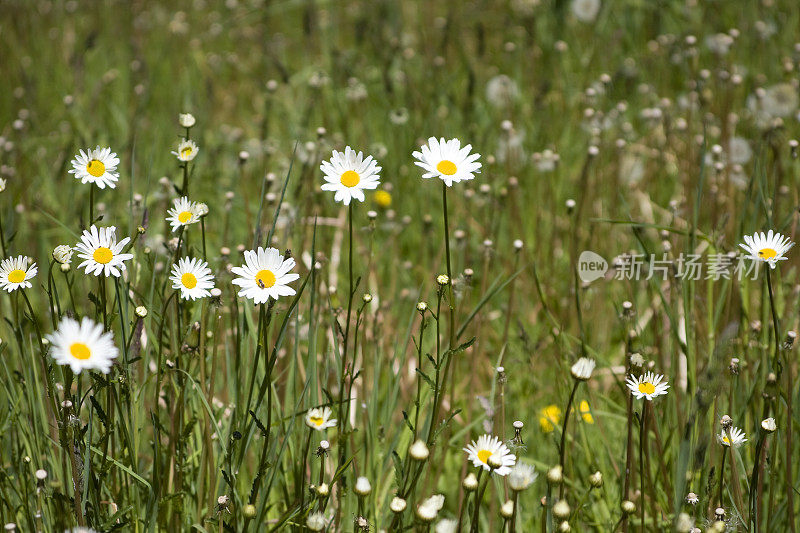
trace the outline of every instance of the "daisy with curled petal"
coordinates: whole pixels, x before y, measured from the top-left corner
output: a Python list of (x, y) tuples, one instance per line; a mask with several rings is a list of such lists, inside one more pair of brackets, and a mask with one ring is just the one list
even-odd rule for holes
[(177, 151), (171, 151), (172, 154), (176, 156), (179, 160), (183, 162), (187, 162), (191, 161), (195, 158), (199, 151), (197, 144), (193, 140), (184, 139), (179, 143)]
[(727, 432), (724, 428), (717, 437), (720, 444), (727, 447), (731, 447), (732, 446), (736, 448), (740, 447), (747, 439), (744, 432), (738, 428), (732, 427), (730, 430), (730, 439)]
[(762, 232), (756, 232), (752, 236), (746, 235), (743, 238), (746, 243), (738, 245), (747, 252), (749, 257), (756, 261), (767, 262), (772, 269), (776, 268), (777, 261), (788, 259), (784, 256), (794, 243), (780, 233), (776, 233), (770, 229), (766, 235)]
[(167, 211), (167, 220), (170, 224), (173, 232), (177, 231), (180, 227), (185, 226), (199, 222), (200, 216), (197, 203), (190, 200), (185, 196), (179, 198), (173, 199), (173, 207)]
[(173, 289), (179, 289), (183, 299), (189, 299), (193, 300), (211, 296), (210, 290), (214, 287), (214, 277), (206, 262), (196, 258), (180, 258), (177, 263), (172, 266), (170, 279)]
[(233, 280), (232, 284), (242, 287), (237, 296), (243, 296), (253, 300), (255, 304), (266, 303), (270, 297), (276, 300), (281, 296), (290, 296), (295, 294), (295, 290), (287, 285), (299, 278), (298, 274), (288, 272), (296, 265), (294, 258), (284, 259), (277, 248), (266, 248), (258, 247), (258, 250), (248, 250), (244, 252), (245, 264), (240, 267), (234, 267), (230, 270), (239, 277)]
[(116, 155), (109, 147), (103, 148), (98, 146), (94, 149), (80, 150), (80, 152), (71, 162), (73, 168), (67, 172), (74, 174), (76, 179), (80, 179), (82, 183), (91, 183), (96, 185), (101, 189), (108, 187), (112, 189), (116, 187), (119, 175), (116, 169), (120, 161)]
[(335, 427), (337, 424), (337, 419), (331, 419), (332, 411), (328, 406), (320, 408), (312, 408), (306, 413), (305, 422), (307, 426), (313, 429), (321, 431), (331, 427)]
[(379, 173), (381, 169), (371, 155), (364, 158), (362, 152), (356, 152), (348, 145), (343, 153), (333, 150), (331, 160), (323, 161), (320, 168), (324, 174), (325, 183), (321, 186), (322, 191), (335, 191), (334, 200), (348, 206), (353, 199), (363, 202), (365, 199), (364, 190), (375, 190), (379, 184)]
[(648, 372), (642, 376), (636, 377), (631, 375), (626, 379), (626, 384), (633, 395), (638, 399), (644, 398), (651, 401), (656, 397), (667, 394), (669, 386), (667, 382), (663, 380), (665, 376)]
[(10, 293), (11, 292), (18, 289), (30, 288), (32, 285), (29, 280), (33, 278), (37, 273), (38, 269), (35, 262), (28, 257), (20, 255), (21, 256), (8, 258), (0, 262), (0, 287)]
[[(500, 441), (497, 437), (485, 434), (462, 449), (468, 454), (468, 460), (472, 462), (474, 466), (504, 476), (510, 472), (516, 461), (516, 456), (512, 454), (505, 444)], [(490, 457), (501, 466), (493, 469), (489, 464)]]
[(103, 326), (85, 316), (80, 323), (74, 319), (68, 318), (63, 319), (54, 333), (45, 336), (51, 344), (50, 354), (59, 365), (68, 365), (74, 373), (78, 374), (84, 369), (97, 370), (103, 373), (108, 373), (112, 365), (112, 360), (118, 356), (118, 350), (114, 343), (112, 334), (104, 331)]
[(421, 147), (421, 152), (416, 151), (411, 154), (418, 160), (414, 163), (425, 171), (421, 178), (429, 178), (440, 177), (449, 188), (452, 184), (467, 180), (471, 180), (481, 167), (481, 163), (477, 161), (480, 157), (479, 153), (470, 154), (471, 146), (469, 144), (462, 148), (458, 138), (448, 140), (432, 137), (428, 139), (428, 144)]
[(133, 258), (132, 254), (121, 252), (130, 239), (126, 237), (120, 241), (116, 241), (116, 227), (112, 226), (100, 228), (93, 225), (89, 229), (84, 231), (81, 237), (81, 242), (77, 243), (74, 248), (79, 258), (84, 260), (77, 268), (85, 268), (85, 273), (89, 274), (120, 277), (120, 271), (127, 270), (124, 262)]

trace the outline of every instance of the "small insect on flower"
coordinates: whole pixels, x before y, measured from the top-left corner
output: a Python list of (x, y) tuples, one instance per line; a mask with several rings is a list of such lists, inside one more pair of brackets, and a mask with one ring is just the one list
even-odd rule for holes
[(776, 268), (777, 261), (786, 260), (785, 253), (795, 244), (786, 237), (770, 229), (766, 235), (762, 232), (757, 232), (751, 236), (745, 235), (743, 238), (746, 243), (738, 245), (746, 251), (751, 259), (768, 263), (772, 269)]
[(193, 300), (211, 296), (210, 290), (214, 285), (214, 277), (206, 262), (196, 258), (181, 258), (178, 262), (172, 266), (170, 280), (173, 282), (172, 289), (179, 289), (183, 299), (189, 299)]
[(337, 424), (337, 419), (331, 419), (332, 412), (329, 407), (324, 407), (322, 408), (312, 408), (306, 413), (305, 422), (307, 426), (313, 429), (321, 431), (331, 427), (335, 427)]
[(294, 289), (288, 286), (289, 283), (298, 279), (298, 274), (289, 272), (296, 264), (293, 258), (283, 259), (279, 251), (275, 248), (266, 248), (258, 247), (258, 250), (248, 250), (244, 252), (245, 264), (240, 267), (234, 267), (230, 270), (239, 277), (233, 280), (233, 284), (242, 287), (237, 295), (251, 299), (257, 304), (266, 303), (270, 297), (276, 300), (281, 296), (291, 296), (296, 293)]
[(0, 287), (9, 292), (22, 288), (23, 289), (33, 287), (29, 280), (37, 274), (38, 270), (36, 264), (28, 257), (20, 255), (21, 256), (8, 258), (0, 262)]
[(334, 200), (348, 206), (353, 199), (363, 202), (365, 199), (364, 190), (375, 190), (379, 184), (379, 173), (381, 169), (371, 155), (365, 158), (362, 152), (356, 152), (348, 145), (343, 153), (333, 150), (331, 160), (321, 162), (320, 169), (324, 174), (325, 183), (321, 186), (322, 190), (335, 192)]
[(115, 232), (117, 227), (112, 226), (101, 228), (92, 225), (89, 229), (84, 231), (81, 237), (81, 242), (76, 244), (74, 248), (77, 252), (79, 258), (84, 260), (77, 268), (85, 268), (85, 273), (89, 274), (120, 277), (120, 270), (127, 270), (124, 262), (133, 258), (132, 254), (121, 252), (129, 241), (128, 236), (117, 243)]
[(720, 443), (724, 446), (729, 447), (733, 446), (733, 447), (737, 448), (747, 441), (744, 431), (743, 431), (733, 426), (730, 430), (730, 438), (726, 430), (724, 430), (717, 436)]
[(80, 152), (71, 162), (73, 168), (67, 172), (74, 174), (76, 179), (80, 179), (82, 183), (91, 183), (96, 185), (101, 189), (108, 187), (112, 189), (116, 187), (116, 183), (119, 178), (119, 173), (115, 170), (120, 161), (110, 148), (101, 148), (98, 146), (94, 149), (80, 150)]
[(173, 232), (177, 231), (181, 227), (196, 223), (200, 221), (200, 213), (198, 207), (198, 203), (189, 200), (185, 195), (184, 197), (173, 199), (173, 207), (167, 211), (167, 220), (170, 224)]
[(50, 354), (59, 365), (68, 365), (74, 373), (78, 374), (83, 370), (97, 370), (105, 374), (109, 372), (112, 365), (112, 360), (118, 356), (118, 350), (114, 343), (112, 334), (104, 331), (103, 326), (85, 316), (80, 323), (74, 319), (68, 318), (63, 319), (54, 333), (44, 336), (51, 344)]
[[(491, 471), (501, 476), (507, 475), (516, 461), (516, 457), (497, 437), (485, 434), (463, 449), (468, 455), (468, 460), (472, 462), (475, 467), (482, 468), (487, 471)], [(501, 465), (493, 469), (490, 465), (490, 457), (494, 463)]]
[(196, 143), (191, 140), (184, 139), (179, 143), (177, 151), (171, 151), (171, 153), (177, 157), (179, 161), (186, 162), (192, 161), (197, 156), (199, 149)]
[(469, 144), (461, 148), (460, 140), (456, 138), (448, 140), (442, 138), (438, 140), (434, 137), (429, 137), (428, 144), (421, 146), (421, 152), (415, 151), (411, 154), (418, 160), (414, 163), (425, 171), (421, 177), (425, 179), (439, 177), (449, 187), (456, 183), (474, 178), (474, 174), (479, 172), (482, 165), (478, 161), (480, 154), (476, 153), (470, 154), (471, 148)]
[(663, 380), (665, 376), (648, 372), (642, 376), (636, 377), (630, 375), (626, 381), (626, 384), (633, 395), (638, 399), (644, 398), (651, 401), (656, 397), (667, 394), (669, 386), (667, 382)]
[(541, 408), (539, 421), (542, 432), (547, 433), (551, 432), (560, 424), (562, 411), (557, 405), (554, 404)]

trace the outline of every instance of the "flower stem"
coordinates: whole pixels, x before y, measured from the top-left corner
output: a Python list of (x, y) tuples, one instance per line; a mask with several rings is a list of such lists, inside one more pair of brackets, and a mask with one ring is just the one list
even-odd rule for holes
[[(565, 448), (567, 431), (571, 408), (574, 398), (576, 392), (580, 383), (580, 380), (573, 380), (574, 384), (568, 400), (564, 417), (564, 423), (562, 429), (559, 452), (559, 464), (561, 467), (563, 473), (564, 469)], [(561, 483), (559, 489), (559, 499), (563, 499), (564, 487), (564, 483)]]

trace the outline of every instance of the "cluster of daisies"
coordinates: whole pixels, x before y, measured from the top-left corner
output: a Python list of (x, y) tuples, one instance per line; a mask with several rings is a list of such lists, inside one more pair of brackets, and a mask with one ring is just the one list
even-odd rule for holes
[[(55, 332), (47, 337), (51, 344), (51, 355), (58, 363), (68, 365), (76, 374), (85, 369), (108, 373), (118, 353), (112, 334), (85, 316), (80, 322), (70, 318), (63, 319)], [(235, 276), (231, 283), (239, 287), (238, 296), (247, 298), (258, 304), (296, 294), (290, 284), (300, 276), (292, 271), (296, 265), (294, 258), (282, 256), (279, 249), (259, 247), (244, 252), (244, 264), (230, 269)], [(80, 235), (80, 241), (73, 246), (60, 245), (53, 252), (53, 259), (68, 270), (74, 252), (81, 261), (77, 267), (89, 275), (120, 278), (134, 255), (129, 252), (133, 245), (129, 237), (118, 240), (116, 226), (100, 227), (93, 224)], [(349, 206), (352, 200), (365, 201), (364, 191), (379, 187), (381, 166), (370, 156), (366, 156), (348, 146), (343, 152), (333, 151), (331, 158), (320, 165), (325, 182), (320, 189), (334, 192), (334, 200)], [(471, 145), (462, 146), (458, 139), (445, 140), (431, 137), (421, 151), (413, 153), (417, 164), (425, 171), (423, 178), (439, 177), (448, 187), (461, 181), (472, 179), (480, 169), (479, 154), (471, 152)], [(119, 180), (119, 158), (110, 147), (98, 147), (80, 151), (71, 162), (70, 174), (83, 183), (103, 189), (115, 189)], [(184, 300), (195, 300), (221, 294), (214, 286), (215, 278), (207, 262), (199, 257), (175, 257), (169, 275), (170, 284)], [(0, 287), (8, 292), (32, 287), (31, 281), (38, 273), (37, 265), (31, 258), (22, 255), (0, 261)], [(179, 243), (188, 227), (201, 221), (208, 212), (208, 206), (183, 196), (175, 199), (165, 218), (174, 233), (180, 231)], [(189, 131), (196, 121), (191, 114), (181, 114), (178, 121), (187, 133), (172, 153), (184, 167), (194, 160), (199, 151), (197, 144), (189, 138)], [(316, 429), (331, 427), (330, 409), (309, 411), (307, 423)]]

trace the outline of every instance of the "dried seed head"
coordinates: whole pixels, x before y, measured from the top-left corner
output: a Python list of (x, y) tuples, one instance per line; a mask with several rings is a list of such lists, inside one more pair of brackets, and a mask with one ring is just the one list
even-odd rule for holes
[(467, 491), (475, 491), (478, 487), (478, 482), (477, 478), (473, 473), (469, 473), (464, 479), (462, 483), (463, 488)]
[(568, 518), (571, 512), (570, 506), (566, 500), (560, 500), (555, 503), (552, 510), (553, 516), (559, 519), (564, 520)]
[(554, 485), (557, 485), (563, 482), (563, 470), (561, 465), (556, 465), (550, 469), (547, 473), (547, 478), (548, 482)]

